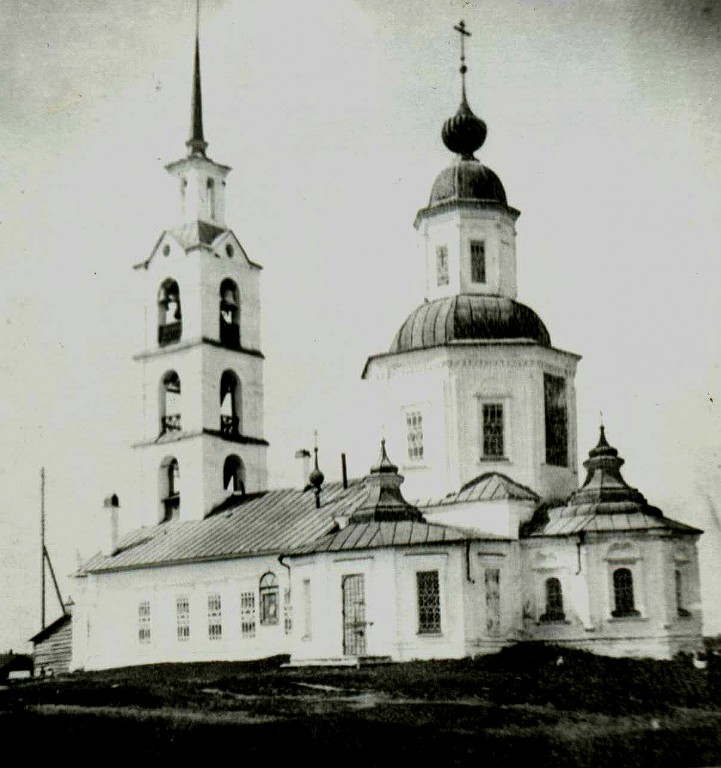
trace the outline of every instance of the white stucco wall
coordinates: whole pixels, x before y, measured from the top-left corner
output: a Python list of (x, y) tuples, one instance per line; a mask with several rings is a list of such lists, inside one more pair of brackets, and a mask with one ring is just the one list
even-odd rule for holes
[[(72, 669), (99, 669), (119, 666), (167, 662), (256, 659), (289, 652), (289, 636), (285, 634), (283, 611), (284, 593), (288, 586), (288, 573), (275, 556), (268, 556), (89, 575), (79, 580), (74, 617)], [(259, 621), (259, 579), (268, 571), (275, 573), (279, 583), (278, 623), (262, 627)], [(243, 592), (252, 592), (255, 596), (255, 637), (242, 637), (240, 601)], [(208, 630), (208, 594), (220, 594), (222, 617), (222, 639), (210, 640)], [(187, 597), (190, 603), (190, 635), (188, 641), (179, 641), (177, 635), (176, 598)], [(139, 642), (138, 606), (143, 600), (150, 603), (150, 642)]]

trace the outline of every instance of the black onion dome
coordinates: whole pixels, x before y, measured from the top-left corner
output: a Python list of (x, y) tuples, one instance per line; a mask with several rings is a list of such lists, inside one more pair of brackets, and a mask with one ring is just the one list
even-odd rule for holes
[(507, 200), (505, 190), (501, 181), (494, 171), (475, 160), (461, 160), (442, 170), (436, 178), (433, 184), (430, 196), (429, 207), (446, 202), (465, 200), (481, 201), (495, 203), (507, 207)]
[(441, 133), (442, 141), (449, 150), (459, 155), (464, 159), (473, 159), (474, 153), (484, 144), (487, 133), (487, 128), (485, 122), (476, 116), (470, 108), (464, 96), (455, 115), (444, 122)]
[(511, 299), (497, 296), (469, 294), (461, 294), (424, 303), (412, 312), (401, 326), (394, 339), (390, 349), (391, 354), (452, 344), (456, 342), (489, 341), (530, 341), (545, 347), (551, 347), (550, 335), (543, 322), (532, 309)]

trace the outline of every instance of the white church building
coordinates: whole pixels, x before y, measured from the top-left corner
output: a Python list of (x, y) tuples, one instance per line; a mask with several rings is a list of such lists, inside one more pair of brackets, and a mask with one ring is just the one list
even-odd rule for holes
[(203, 128), (199, 47), (196, 37), (191, 130), (186, 156), (166, 167), (177, 181), (183, 223), (162, 233), (148, 257), (135, 267), (149, 320), (137, 364), (143, 368), (145, 432), (136, 444), (144, 499), (143, 526), (119, 538), (121, 508), (118, 496), (109, 496), (100, 515), (104, 546), (75, 576), (71, 669), (92, 669), (160, 662), (254, 659), (288, 653), (294, 663), (355, 663), (366, 658), (409, 659), (454, 658), (492, 652), (519, 641), (542, 640), (612, 655), (667, 657), (701, 648), (701, 620), (696, 528), (667, 518), (621, 477), (622, 459), (601, 430), (598, 444), (590, 450), (579, 484), (574, 376), (580, 356), (554, 347), (548, 330), (534, 311), (516, 300), (516, 209), (509, 205), (500, 178), (474, 157), (485, 141), (486, 125), (470, 110), (465, 93), (465, 64), (462, 59), (462, 97), (457, 113), (443, 124), (442, 140), (455, 157), (432, 184), (430, 198), (414, 221), (425, 252), (426, 296), (396, 332), (388, 351), (368, 358), (362, 376), (381, 393), (379, 412), (367, 415), (386, 430), (379, 457), (366, 478), (326, 484), (317, 457), (305, 488), (268, 489), (263, 418), (263, 356), (260, 335), (260, 270), (224, 220), (224, 199), (229, 168), (208, 158)]

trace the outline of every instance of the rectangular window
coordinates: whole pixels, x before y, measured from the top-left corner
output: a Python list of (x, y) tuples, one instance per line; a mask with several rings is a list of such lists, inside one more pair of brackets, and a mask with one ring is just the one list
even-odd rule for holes
[(303, 631), (302, 639), (306, 640), (310, 640), (311, 636), (311, 630), (312, 626), (311, 622), (312, 618), (311, 609), (311, 584), (310, 579), (304, 579), (302, 583), (302, 589)]
[(687, 617), (691, 615), (689, 611), (685, 606), (684, 587), (684, 581), (682, 572), (678, 567), (675, 571), (675, 591), (677, 615), (681, 617)]
[(208, 636), (210, 640), (218, 640), (222, 639), (222, 619), (221, 596), (217, 593), (213, 593), (208, 596)]
[(566, 380), (562, 377), (544, 373), (545, 414), (546, 446), (546, 464), (564, 467), (568, 466), (568, 422), (566, 388)]
[(242, 592), (240, 598), (241, 636), (245, 639), (249, 639), (255, 637), (256, 631), (255, 592)]
[(412, 411), (406, 413), (407, 440), (408, 461), (422, 461), (424, 456), (423, 437), (423, 421), (421, 411)]
[(286, 635), (291, 634), (292, 628), (292, 617), (291, 594), (290, 589), (286, 589), (284, 592), (284, 604), (283, 608), (284, 622), (284, 631)]
[(504, 425), (503, 404), (497, 403), (483, 403), (483, 457), (493, 458), (500, 457), (504, 457)]
[(471, 241), (470, 247), (471, 253), (471, 281), (474, 283), (485, 283), (486, 281), (485, 243), (482, 241)]
[(488, 635), (495, 636), (500, 633), (500, 568), (485, 568), (484, 574), (486, 613), (486, 630)]
[(436, 569), (432, 571), (420, 571), (416, 573), (417, 581), (418, 625), (418, 634), (439, 634), (441, 630), (441, 614), (439, 580), (439, 573)]
[(447, 248), (444, 244), (436, 247), (437, 286), (448, 285), (449, 281), (448, 256)]
[(151, 642), (151, 624), (150, 601), (141, 601), (138, 606), (138, 639), (141, 644), (146, 644)]
[(176, 598), (176, 624), (177, 640), (180, 642), (185, 642), (189, 640), (190, 634), (190, 620), (189, 599), (184, 596)]

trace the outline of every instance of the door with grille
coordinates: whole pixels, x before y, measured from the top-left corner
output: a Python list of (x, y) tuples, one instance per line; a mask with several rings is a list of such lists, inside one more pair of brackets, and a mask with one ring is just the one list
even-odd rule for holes
[(343, 616), (343, 654), (351, 656), (361, 656), (367, 654), (366, 633), (367, 624), (366, 617), (364, 574), (355, 574), (342, 577)]

